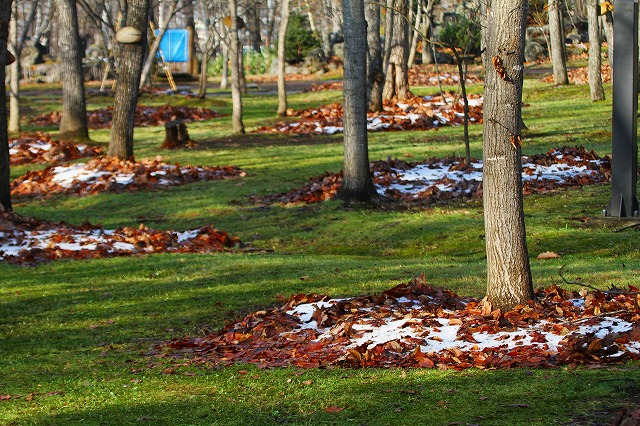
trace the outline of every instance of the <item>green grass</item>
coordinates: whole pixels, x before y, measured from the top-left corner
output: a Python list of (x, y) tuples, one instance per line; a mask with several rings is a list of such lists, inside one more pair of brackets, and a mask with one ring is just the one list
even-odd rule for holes
[[(108, 228), (139, 225), (180, 230), (211, 224), (240, 237), (255, 252), (206, 255), (166, 255), (56, 262), (36, 267), (0, 266), (0, 395), (17, 395), (22, 398), (0, 402), (0, 425), (131, 425), (400, 424), (548, 425), (553, 424), (608, 424), (616, 408), (637, 400), (640, 377), (637, 362), (597, 369), (578, 368), (496, 371), (462, 371), (379, 369), (262, 370), (243, 365), (217, 369), (187, 366), (175, 368), (170, 360), (153, 355), (157, 344), (169, 338), (208, 334), (254, 310), (277, 306), (283, 296), (313, 292), (347, 296), (379, 292), (424, 272), (428, 282), (466, 295), (483, 296), (486, 271), (482, 206), (477, 202), (457, 202), (450, 205), (402, 211), (385, 211), (363, 207), (346, 208), (336, 201), (310, 206), (254, 206), (248, 197), (292, 189), (316, 174), (341, 170), (342, 136), (307, 137), (262, 135), (231, 136), (229, 117), (189, 125), (190, 136), (203, 144), (199, 150), (162, 151), (163, 128), (136, 128), (136, 158), (162, 156), (165, 161), (202, 165), (234, 164), (247, 170), (246, 178), (196, 184), (157, 191), (97, 195), (83, 198), (58, 196), (42, 201), (16, 201), (15, 210), (21, 214), (79, 224), (88, 220)], [(638, 283), (640, 272), (637, 229), (613, 232), (623, 225), (596, 220), (609, 198), (610, 187), (603, 185), (526, 197), (525, 209), (532, 270), (536, 287), (559, 283), (558, 268), (565, 263), (567, 276), (602, 288)], [(603, 155), (610, 152), (610, 100), (591, 104), (586, 86), (554, 87), (528, 79), (524, 91), (525, 154), (539, 153), (563, 145), (582, 145)], [(397, 157), (416, 162), (426, 157), (464, 153), (461, 127), (421, 132), (370, 133), (370, 159)], [(246, 129), (275, 122), (275, 98), (253, 94), (244, 98)], [(220, 95), (203, 100), (156, 96), (142, 98), (140, 103), (204, 106), (230, 113), (230, 98)], [(32, 116), (59, 108), (59, 100), (44, 87), (30, 86), (22, 100)], [(340, 92), (320, 92), (290, 96), (290, 106), (299, 109), (340, 101)], [(482, 156), (481, 126), (471, 126), (472, 155)], [(107, 106), (113, 99), (89, 95), (89, 110)], [(91, 131), (93, 141), (107, 147), (108, 130)], [(545, 250), (560, 253), (563, 259), (540, 261), (534, 257)], [(14, 177), (40, 165), (13, 168)], [(415, 94), (435, 93), (435, 88), (417, 88)], [(334, 414), (324, 410), (332, 405), (345, 409)]]

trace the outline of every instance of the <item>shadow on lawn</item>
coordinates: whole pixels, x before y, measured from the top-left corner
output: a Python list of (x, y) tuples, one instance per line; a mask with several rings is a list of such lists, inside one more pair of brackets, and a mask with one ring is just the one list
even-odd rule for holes
[(199, 141), (200, 146), (195, 149), (212, 149), (227, 148), (231, 147), (236, 148), (240, 147), (247, 148), (257, 148), (265, 146), (302, 146), (332, 144), (342, 144), (343, 140), (342, 135), (314, 135), (278, 134), (250, 133)]

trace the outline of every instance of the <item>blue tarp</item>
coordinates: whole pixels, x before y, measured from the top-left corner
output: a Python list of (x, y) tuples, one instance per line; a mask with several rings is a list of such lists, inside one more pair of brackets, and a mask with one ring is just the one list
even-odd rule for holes
[[(160, 52), (161, 52), (165, 62), (188, 62), (189, 58), (189, 51), (188, 46), (189, 34), (187, 29), (167, 29), (161, 40), (159, 48)], [(158, 30), (156, 30), (156, 35), (158, 34)]]

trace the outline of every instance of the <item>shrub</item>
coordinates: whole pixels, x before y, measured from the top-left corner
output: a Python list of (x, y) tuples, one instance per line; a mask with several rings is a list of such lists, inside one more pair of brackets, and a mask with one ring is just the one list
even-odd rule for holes
[(305, 15), (295, 14), (291, 14), (286, 34), (285, 45), (285, 61), (289, 63), (297, 63), (303, 60), (307, 53), (314, 48), (321, 47), (321, 42), (311, 31), (308, 19)]

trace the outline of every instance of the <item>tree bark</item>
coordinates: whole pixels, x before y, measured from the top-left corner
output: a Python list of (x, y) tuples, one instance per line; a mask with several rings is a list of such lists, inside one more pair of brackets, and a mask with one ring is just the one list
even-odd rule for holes
[(278, 46), (277, 50), (278, 60), (278, 78), (277, 82), (278, 86), (278, 104), (277, 115), (282, 117), (286, 116), (287, 102), (285, 72), (285, 44), (286, 34), (289, 18), (290, 0), (282, 0), (282, 5), (279, 30), (278, 35)]
[(83, 52), (80, 40), (78, 27), (77, 8), (75, 0), (55, 0), (58, 11), (58, 21), (60, 56), (60, 63), (62, 71), (62, 115), (59, 127), (59, 135), (60, 139), (83, 141), (89, 140), (84, 82), (84, 74), (82, 66), (82, 60)]
[(367, 33), (368, 55), (367, 69), (368, 81), (368, 101), (369, 110), (375, 112), (379, 112), (383, 110), (382, 99), (382, 94), (384, 83), (384, 75), (382, 63), (382, 50), (380, 32), (380, 5), (376, 2), (365, 4), (365, 14), (367, 25)]
[(421, 6), (420, 2), (418, 2), (418, 11), (415, 16), (415, 20), (413, 23), (415, 28), (412, 32), (412, 37), (409, 50), (408, 65), (408, 69), (412, 68), (415, 62), (415, 59), (418, 41), (420, 34), (420, 30), (422, 23), (422, 17), (423, 9)]
[(9, 112), (8, 133), (20, 133), (20, 108), (19, 91), (20, 69), (20, 57), (21, 51), (18, 38), (17, 24), (18, 14), (17, 2), (12, 3), (12, 17), (9, 26), (10, 50), (16, 59), (10, 66), (10, 87)]
[(598, 14), (599, 0), (588, 0), (587, 12), (588, 22), (589, 46), (588, 74), (591, 100), (596, 101), (605, 99), (605, 96), (602, 83), (601, 70), (601, 41)]
[(223, 43), (222, 54), (222, 67), (221, 76), (220, 89), (224, 89), (228, 88), (228, 77), (229, 71), (228, 67), (229, 61), (229, 53), (230, 49), (226, 43)]
[(553, 71), (554, 85), (565, 85), (569, 83), (566, 65), (566, 52), (564, 38), (562, 19), (562, 11), (559, 6), (559, 0), (549, 0), (548, 5), (549, 26), (550, 40), (550, 52)]
[(613, 43), (614, 39), (613, 20), (613, 16), (612, 12), (608, 12), (601, 17), (602, 26), (605, 37), (607, 42), (608, 50), (608, 59), (610, 67), (613, 69), (613, 58), (614, 54)]
[(392, 23), (393, 29), (389, 60), (387, 68), (385, 85), (383, 91), (383, 98), (389, 100), (395, 97), (399, 99), (406, 99), (409, 95), (408, 75), (407, 64), (408, 42), (408, 24), (406, 20), (407, 10), (407, 3), (403, 0), (393, 0), (393, 6), (395, 10)]
[(262, 39), (261, 38), (260, 18), (259, 14), (260, 14), (259, 4), (256, 2), (250, 5), (246, 10), (247, 16), (247, 23), (250, 36), (250, 42), (252, 50), (257, 53), (261, 52)]
[(366, 23), (364, 15), (364, 0), (343, 0), (344, 34), (345, 59), (344, 64), (344, 86), (343, 90), (344, 102), (344, 147), (343, 186), (340, 192), (339, 197), (345, 200), (369, 201), (376, 192), (374, 186), (369, 166), (366, 112), (367, 108), (366, 83), (366, 50), (367, 36)]
[(150, 4), (149, 0), (128, 0), (128, 11), (125, 25), (138, 29), (142, 35), (142, 39), (137, 43), (122, 45), (118, 71), (113, 116), (113, 121), (108, 151), (108, 155), (124, 160), (133, 159), (133, 145), (134, 121), (138, 96), (138, 92), (147, 41), (147, 32), (149, 9)]
[[(12, 211), (11, 195), (10, 162), (7, 122), (7, 110), (6, 101), (0, 102), (0, 211), (7, 212)], [(0, 81), (5, 82), (5, 68), (7, 60), (7, 42), (9, 30), (9, 23), (11, 16), (12, 4), (12, 0), (5, 0), (0, 3)], [(0, 84), (0, 99), (6, 99), (6, 88), (5, 84)]]
[(532, 281), (528, 256), (524, 218), (520, 152), (521, 112), (525, 34), (528, 4), (526, 0), (492, 0), (490, 10), (486, 52), (492, 64), (486, 72), (483, 135), (483, 155), (484, 159), (483, 188), (486, 248), (487, 254), (487, 296), (492, 305), (504, 311), (533, 299)]
[(241, 76), (241, 62), (240, 57), (241, 53), (238, 34), (237, 3), (236, 0), (228, 0), (229, 10), (231, 21), (231, 27), (229, 31), (230, 38), (229, 55), (231, 59), (231, 69), (232, 109), (232, 127), (234, 133), (245, 133), (244, 126), (242, 120), (242, 113), (241, 84), (240, 80)]

